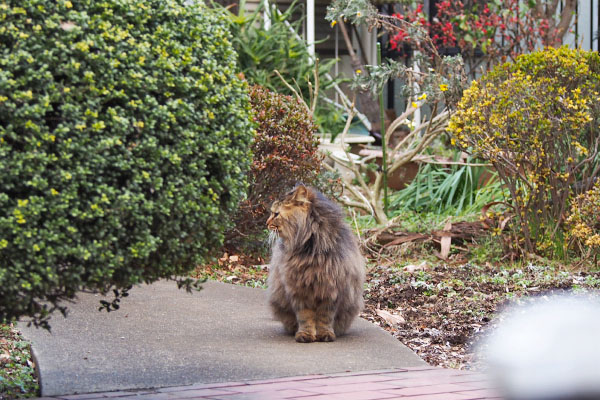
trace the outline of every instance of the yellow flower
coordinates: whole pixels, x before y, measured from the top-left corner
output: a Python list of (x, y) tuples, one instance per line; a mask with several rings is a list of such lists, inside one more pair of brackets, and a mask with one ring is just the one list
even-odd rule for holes
[(413, 108), (418, 108), (419, 106), (416, 102), (412, 102), (411, 104)]
[(362, 72), (362, 70), (361, 69), (357, 69), (355, 72), (357, 73), (355, 74), (361, 74)]
[(588, 246), (600, 246), (600, 236), (597, 234), (595, 234), (587, 239), (585, 243)]
[(418, 97), (418, 100), (425, 100), (427, 98), (427, 94), (425, 93), (422, 94), (422, 95)]
[(359, 17), (361, 16), (361, 12), (357, 12), (356, 16)]
[(444, 84), (440, 84), (439, 89), (443, 92), (447, 91), (448, 89), (448, 85)]
[(332, 29), (337, 23), (337, 21), (335, 20), (333, 21), (332, 21), (330, 25), (331, 25)]

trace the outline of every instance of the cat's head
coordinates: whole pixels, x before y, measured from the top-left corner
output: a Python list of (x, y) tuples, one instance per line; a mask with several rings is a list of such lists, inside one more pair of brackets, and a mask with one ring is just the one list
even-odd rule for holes
[(312, 189), (303, 185), (299, 185), (295, 188), (286, 194), (279, 200), (275, 201), (271, 207), (271, 213), (267, 221), (267, 225), (268, 229), (274, 232), (280, 237), (285, 240), (292, 240), (297, 237), (300, 232), (304, 230), (315, 194)]

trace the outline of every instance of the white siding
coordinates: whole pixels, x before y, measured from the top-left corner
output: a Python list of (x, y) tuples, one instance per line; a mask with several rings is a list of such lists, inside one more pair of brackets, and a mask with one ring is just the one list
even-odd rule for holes
[(572, 30), (574, 32), (568, 32), (565, 36), (563, 42), (571, 47), (597, 51), (599, 50), (598, 40), (597, 37), (599, 29), (599, 18), (600, 0), (578, 0), (577, 13)]

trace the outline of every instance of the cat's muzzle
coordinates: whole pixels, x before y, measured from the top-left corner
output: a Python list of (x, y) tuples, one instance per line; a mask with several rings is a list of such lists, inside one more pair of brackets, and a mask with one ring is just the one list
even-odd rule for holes
[(279, 230), (278, 226), (271, 224), (270, 224), (267, 226), (269, 230), (277, 233), (279, 232)]

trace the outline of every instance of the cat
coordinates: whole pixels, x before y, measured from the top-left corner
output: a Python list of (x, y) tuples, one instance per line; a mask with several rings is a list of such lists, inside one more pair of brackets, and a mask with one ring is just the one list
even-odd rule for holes
[(318, 341), (331, 342), (346, 331), (363, 306), (363, 285), (365, 277), (365, 262), (352, 231), (343, 218), (343, 213), (340, 207), (313, 188), (299, 185), (280, 200), (273, 203), (267, 225), (272, 234), (276, 236), (272, 249), (268, 280), (268, 299), (275, 318), (282, 322), (287, 333), (294, 334), (296, 341), (305, 343)]

